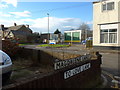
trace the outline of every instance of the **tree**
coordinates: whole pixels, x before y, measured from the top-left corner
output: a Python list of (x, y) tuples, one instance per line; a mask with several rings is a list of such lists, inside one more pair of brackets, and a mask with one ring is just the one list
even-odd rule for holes
[(72, 29), (69, 30), (76, 30), (72, 28)]
[(53, 33), (56, 34), (60, 34), (61, 33), (58, 29)]
[(79, 27), (78, 30), (90, 30), (90, 29), (89, 25), (83, 22)]
[(32, 43), (36, 42), (37, 44), (40, 38), (40, 34), (37, 32), (35, 32), (27, 36), (27, 39), (29, 43), (30, 43), (34, 42)]
[(87, 33), (88, 29), (89, 31), (90, 29), (89, 25), (83, 22), (79, 27), (78, 30), (83, 30), (82, 39), (84, 40), (88, 37)]

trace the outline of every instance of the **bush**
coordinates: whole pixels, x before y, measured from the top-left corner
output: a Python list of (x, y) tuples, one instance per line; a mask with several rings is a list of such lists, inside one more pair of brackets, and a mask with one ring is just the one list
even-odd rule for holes
[(17, 42), (9, 40), (3, 40), (2, 43), (2, 50), (7, 53), (10, 57), (15, 57), (19, 49), (19, 44)]

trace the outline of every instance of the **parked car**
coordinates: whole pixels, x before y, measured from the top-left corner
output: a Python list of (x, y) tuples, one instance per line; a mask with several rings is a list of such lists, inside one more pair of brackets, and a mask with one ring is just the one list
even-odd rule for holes
[(49, 44), (56, 44), (56, 41), (54, 40), (49, 40)]
[(91, 37), (89, 37), (85, 40), (93, 40), (93, 38)]
[(0, 51), (0, 78), (2, 78), (2, 82), (3, 86), (6, 82), (7, 84), (7, 82), (10, 78), (12, 71), (12, 63), (11, 59), (6, 53), (1, 50)]
[(88, 37), (88, 38), (82, 41), (82, 44), (86, 44), (87, 40), (93, 40), (93, 38), (92, 37)]

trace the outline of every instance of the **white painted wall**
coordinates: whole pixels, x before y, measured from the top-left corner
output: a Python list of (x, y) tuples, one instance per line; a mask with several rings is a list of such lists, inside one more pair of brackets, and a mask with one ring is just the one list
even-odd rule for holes
[(71, 39), (72, 37), (72, 33), (75, 32), (80, 32), (79, 40), (80, 39), (81, 41), (81, 35), (82, 37), (81, 33), (82, 35), (82, 30), (71, 30), (69, 31), (64, 31), (64, 33), (66, 33), (70, 32), (71, 34)]
[[(120, 46), (120, 39), (119, 41), (120, 37), (119, 39), (120, 35), (120, 25), (116, 25), (118, 28), (118, 43), (114, 44), (106, 44), (100, 43), (100, 30), (101, 26), (97, 24), (111, 23), (116, 22), (120, 22), (120, 18), (118, 20), (118, 15), (120, 17), (120, 0), (109, 0), (107, 1), (95, 3), (93, 5), (93, 45), (96, 46)], [(115, 2), (115, 9), (110, 11), (102, 11), (102, 3), (110, 2), (113, 1)], [(116, 26), (113, 25), (110, 25), (106, 26), (102, 26), (102, 28), (104, 28), (108, 27), (111, 28)], [(119, 10), (119, 14), (118, 11), (118, 9)], [(119, 9), (118, 8), (119, 5)]]

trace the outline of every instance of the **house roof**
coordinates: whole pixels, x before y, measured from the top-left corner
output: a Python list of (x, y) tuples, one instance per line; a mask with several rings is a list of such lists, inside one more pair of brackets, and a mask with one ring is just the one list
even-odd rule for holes
[(19, 28), (26, 27), (29, 31), (33, 31), (32, 30), (24, 25), (19, 25), (15, 26), (7, 27), (5, 30), (9, 31), (14, 30), (16, 30), (14, 31), (21, 29)]
[(29, 35), (31, 34), (26, 32), (20, 31), (11, 30), (11, 32), (15, 35)]
[(16, 25), (18, 26), (14, 26), (8, 27), (8, 30), (16, 30), (20, 29), (23, 25)]
[(108, 0), (97, 0), (92, 3), (94, 4), (105, 1), (110, 1)]

